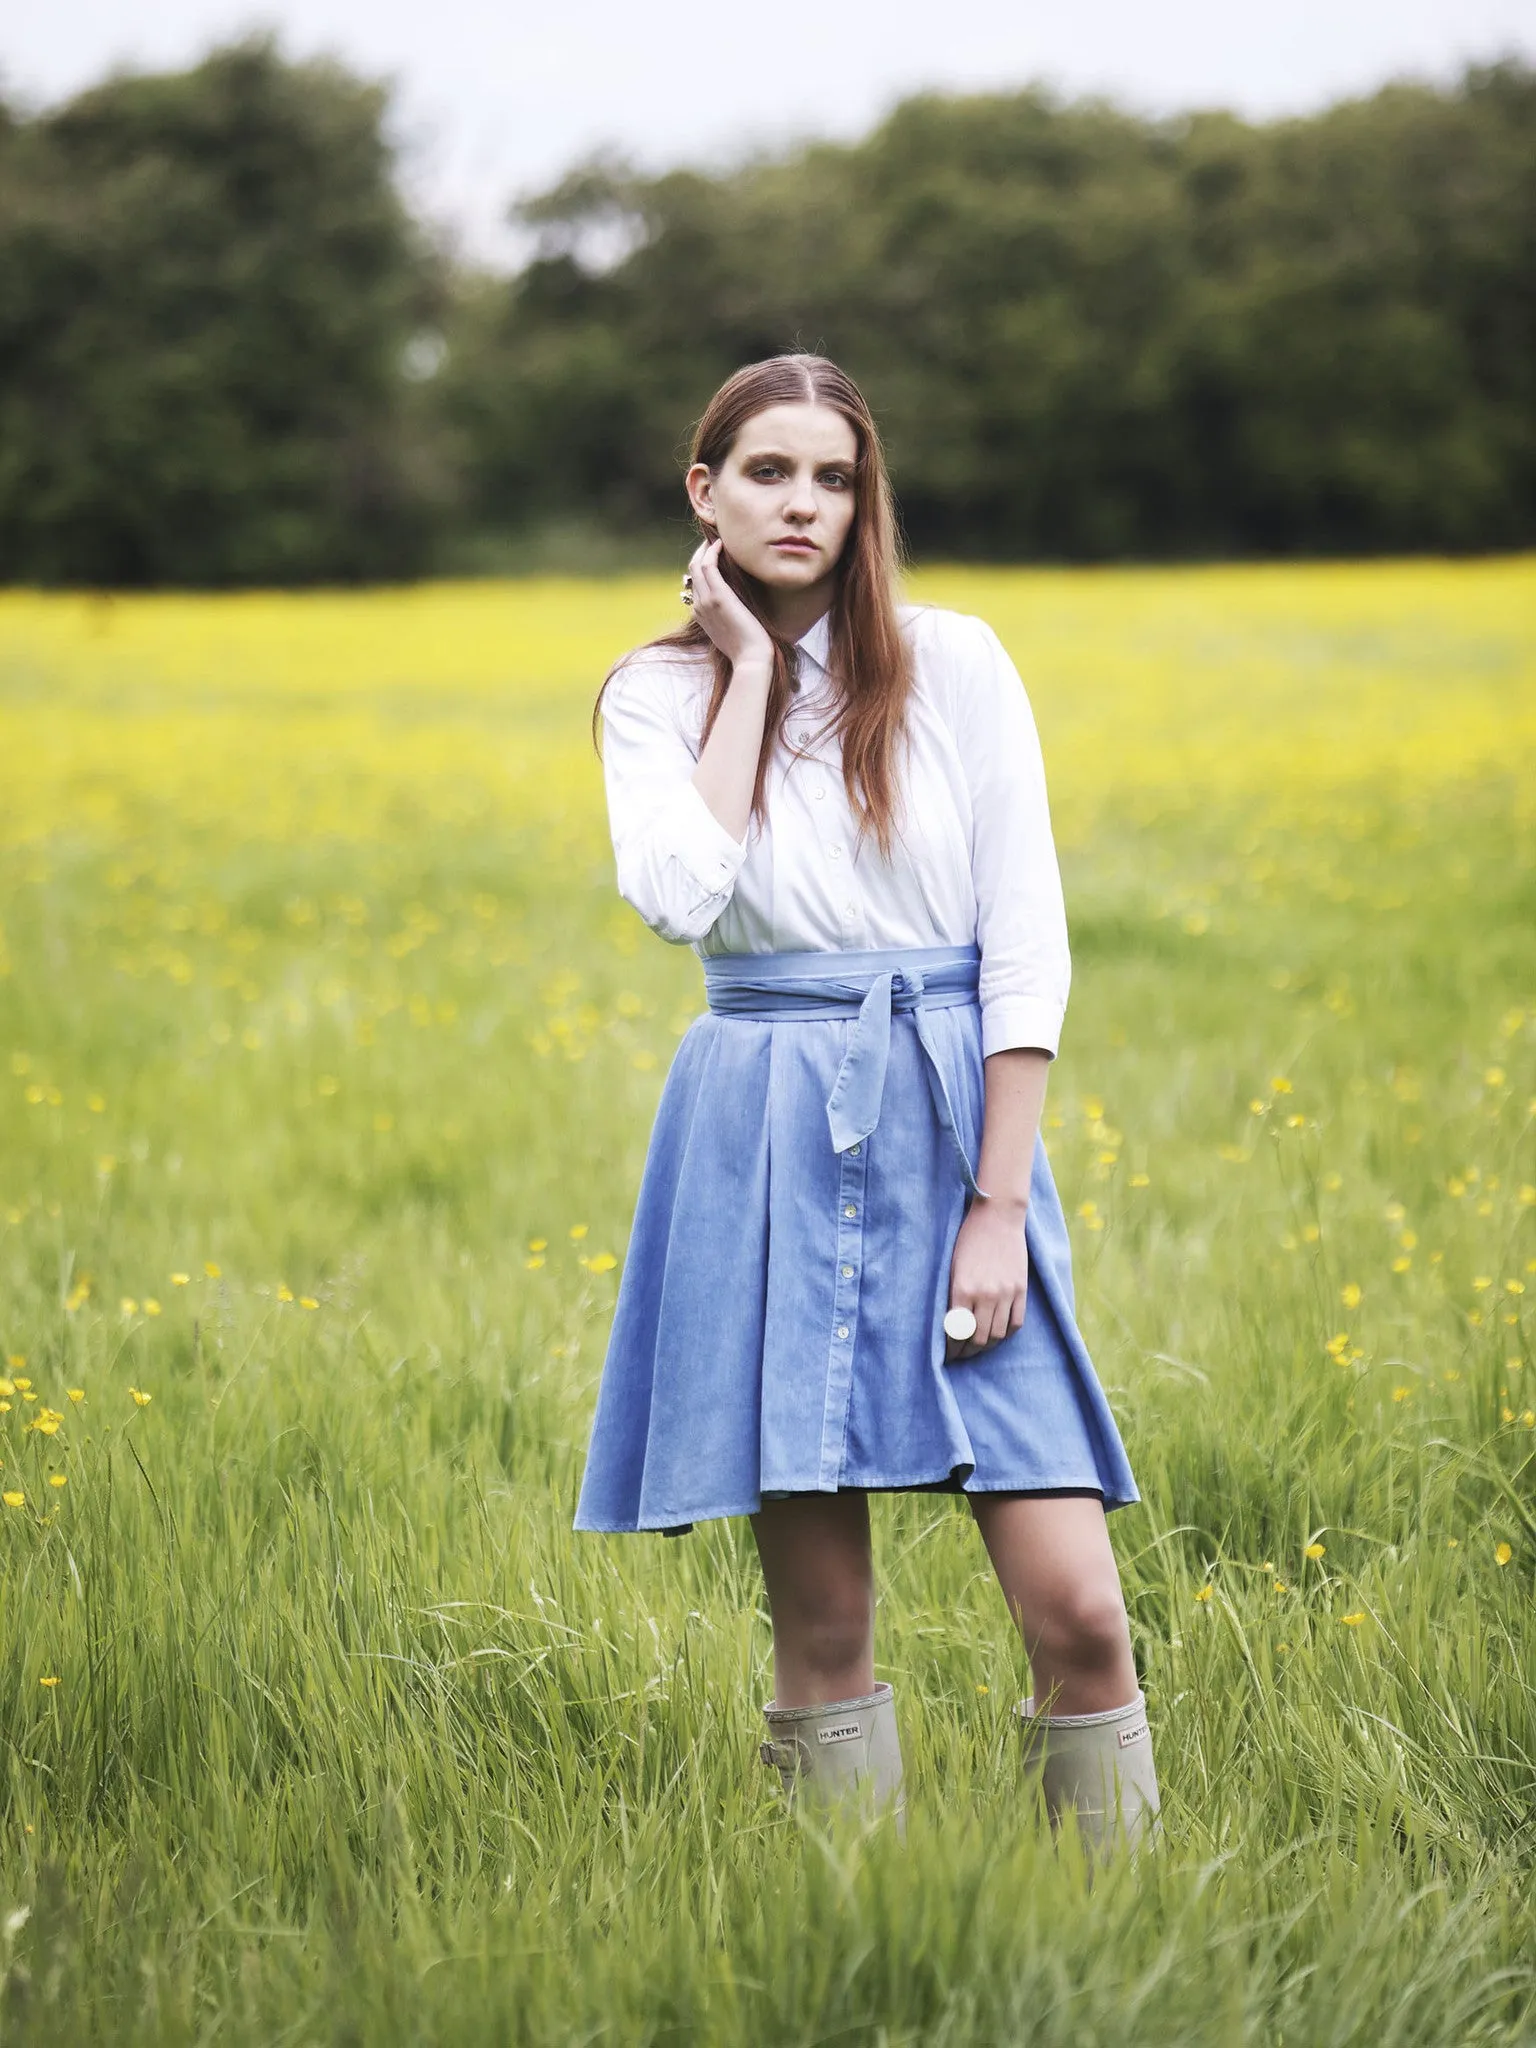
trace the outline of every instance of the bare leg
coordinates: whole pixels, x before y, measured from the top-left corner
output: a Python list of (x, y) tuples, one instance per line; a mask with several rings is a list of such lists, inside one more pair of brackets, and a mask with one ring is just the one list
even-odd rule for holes
[(1035, 1498), (1013, 1494), (973, 1494), (968, 1497), (1009, 1608), (1019, 1627), (1032, 1672), (1035, 1697), (1040, 1711), (1072, 1715), (1106, 1711), (1136, 1699), (1138, 1688), (1122, 1592), (1101, 1503), (1091, 1498)]
[(765, 1578), (773, 1626), (775, 1704), (781, 1708), (823, 1705), (873, 1692), (874, 1583), (867, 1497), (861, 1493), (798, 1496), (764, 1503), (752, 1523)]

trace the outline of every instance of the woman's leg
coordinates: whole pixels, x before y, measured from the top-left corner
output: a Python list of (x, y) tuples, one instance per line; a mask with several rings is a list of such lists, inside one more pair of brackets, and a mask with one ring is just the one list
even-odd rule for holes
[(1039, 1782), (1053, 1826), (1070, 1810), (1091, 1857), (1116, 1839), (1134, 1845), (1157, 1826), (1159, 1795), (1145, 1708), (1134, 1668), (1125, 1609), (1102, 1506), (1095, 1498), (973, 1495), (972, 1507), (1030, 1659), (1036, 1696), (1021, 1707), (1026, 1771)]
[(765, 1579), (773, 1627), (775, 1705), (782, 1709), (826, 1704), (870, 1694), (874, 1688), (873, 1663), (874, 1584), (867, 1498), (863, 1493), (841, 1493), (766, 1501), (752, 1522)]
[(1101, 1502), (1091, 1497), (1040, 1498), (1014, 1494), (973, 1494), (968, 1497), (1005, 1597), (1021, 1633), (1040, 1710), (1056, 1715), (1082, 1715), (1121, 1706), (1137, 1698), (1138, 1688), (1123, 1597)]
[(787, 1794), (825, 1808), (853, 1796), (894, 1812), (898, 1829), (903, 1825), (902, 1762), (891, 1686), (875, 1682), (873, 1674), (874, 1588), (867, 1498), (861, 1493), (807, 1496), (766, 1502), (752, 1521), (765, 1576), (773, 1624), (775, 1699), (763, 1710), (769, 1736), (760, 1753), (779, 1772)]

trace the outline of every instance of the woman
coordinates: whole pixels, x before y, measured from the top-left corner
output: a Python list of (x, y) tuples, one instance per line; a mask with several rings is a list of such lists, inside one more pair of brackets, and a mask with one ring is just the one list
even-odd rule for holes
[(750, 1515), (772, 1610), (775, 1693), (763, 1752), (791, 1789), (827, 1802), (859, 1784), (900, 1809), (901, 1763), (891, 1688), (874, 1680), (870, 1491), (963, 1489), (1022, 1636), (1036, 1689), (1022, 1707), (1025, 1753), (1054, 1819), (1071, 1807), (1092, 1844), (1120, 1825), (1132, 1840), (1158, 1807), (1149, 1736), (1104, 1512), (1138, 1497), (1117, 1431), (1074, 1321), (1068, 1237), (1038, 1128), (1070, 979), (1065, 923), (1037, 736), (1019, 677), (982, 622), (933, 609), (897, 609), (895, 528), (881, 446), (862, 394), (824, 358), (792, 354), (746, 367), (721, 387), (701, 420), (685, 485), (704, 537), (684, 580), (689, 626), (623, 660), (600, 694), (607, 792), (620, 891), (659, 935), (702, 954), (709, 1010), (684, 1036), (658, 1109), (618, 1300), (576, 1522), (578, 1529), (683, 1532), (699, 1518)]

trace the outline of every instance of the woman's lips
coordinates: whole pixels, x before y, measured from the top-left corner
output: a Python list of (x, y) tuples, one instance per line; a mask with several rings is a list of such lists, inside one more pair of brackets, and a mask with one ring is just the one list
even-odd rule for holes
[(805, 540), (787, 538), (775, 541), (771, 544), (775, 550), (786, 553), (811, 555), (819, 552), (815, 543)]

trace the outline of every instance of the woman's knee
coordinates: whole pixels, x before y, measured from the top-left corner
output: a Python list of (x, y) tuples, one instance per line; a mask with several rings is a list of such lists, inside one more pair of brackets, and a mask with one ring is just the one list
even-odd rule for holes
[(1128, 1621), (1118, 1581), (1093, 1580), (1076, 1583), (1069, 1581), (1055, 1587), (1041, 1608), (1031, 1655), (1056, 1670), (1086, 1675), (1111, 1669), (1125, 1654), (1128, 1643)]

